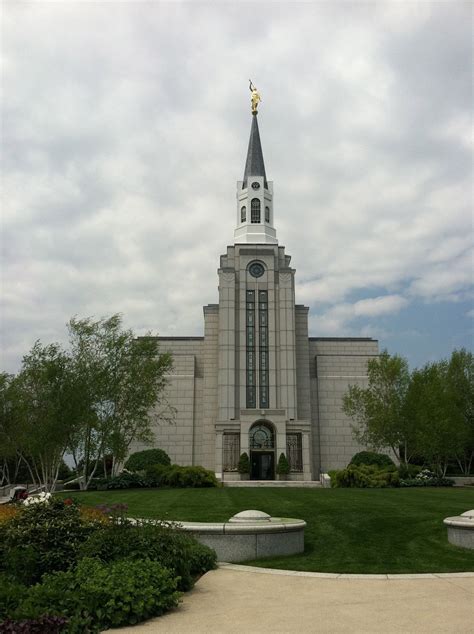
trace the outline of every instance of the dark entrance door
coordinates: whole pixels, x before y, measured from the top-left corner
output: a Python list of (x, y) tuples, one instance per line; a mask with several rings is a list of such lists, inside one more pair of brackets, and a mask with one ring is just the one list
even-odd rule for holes
[(250, 478), (253, 480), (274, 480), (274, 452), (254, 451), (251, 454), (251, 471)]

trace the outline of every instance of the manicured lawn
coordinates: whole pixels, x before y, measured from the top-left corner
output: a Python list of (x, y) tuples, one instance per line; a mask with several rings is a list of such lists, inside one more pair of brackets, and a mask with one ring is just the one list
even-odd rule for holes
[(304, 555), (265, 559), (250, 563), (261, 566), (306, 571), (358, 573), (406, 573), (474, 571), (474, 551), (458, 548), (447, 542), (447, 530), (442, 521), (445, 517), (457, 515), (474, 507), (474, 487), (456, 489), (327, 489), (241, 488), (144, 490), (70, 493), (87, 505), (122, 502), (128, 504), (130, 517), (144, 517), (187, 521), (225, 521), (237, 512), (247, 509), (258, 509), (277, 517), (292, 517), (304, 519), (307, 523)]

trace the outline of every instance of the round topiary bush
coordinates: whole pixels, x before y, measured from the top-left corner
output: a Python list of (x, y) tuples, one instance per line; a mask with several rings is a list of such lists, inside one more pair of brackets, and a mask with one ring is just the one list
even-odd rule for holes
[(145, 450), (131, 454), (124, 465), (125, 469), (132, 472), (145, 471), (150, 467), (156, 465), (170, 466), (171, 462), (170, 458), (164, 450), (157, 448), (153, 449)]
[(395, 467), (395, 464), (391, 458), (387, 455), (369, 451), (363, 451), (354, 455), (349, 464), (358, 466), (363, 465), (375, 465), (381, 468), (391, 467)]

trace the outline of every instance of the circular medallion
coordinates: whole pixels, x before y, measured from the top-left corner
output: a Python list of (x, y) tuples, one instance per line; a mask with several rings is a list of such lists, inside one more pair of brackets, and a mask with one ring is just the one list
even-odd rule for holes
[(254, 190), (258, 190), (260, 188), (260, 184), (257, 182), (253, 182), (252, 185), (251, 185)]
[(265, 270), (263, 266), (260, 262), (253, 262), (249, 267), (249, 271), (252, 276), (256, 278), (260, 277), (264, 274)]

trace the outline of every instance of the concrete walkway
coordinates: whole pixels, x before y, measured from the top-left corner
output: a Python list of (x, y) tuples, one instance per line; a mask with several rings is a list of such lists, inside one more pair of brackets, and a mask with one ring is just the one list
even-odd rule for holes
[(401, 633), (405, 634), (438, 633), (474, 634), (474, 573), (427, 575), (336, 575), (272, 570), (227, 564), (222, 564), (218, 570), (209, 572), (200, 579), (193, 590), (185, 595), (180, 607), (161, 617), (134, 627), (121, 628), (119, 632), (132, 634), (172, 633), (189, 634), (298, 633)]

